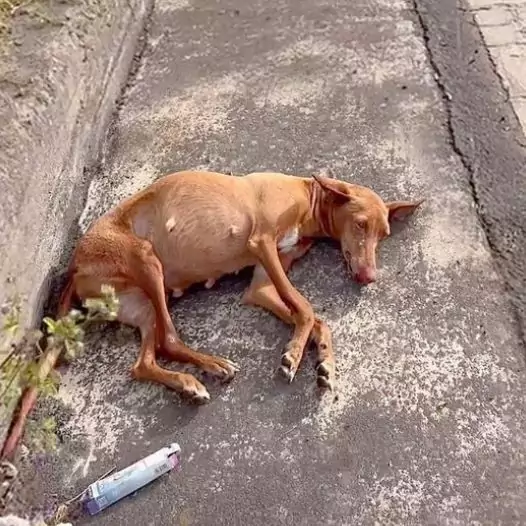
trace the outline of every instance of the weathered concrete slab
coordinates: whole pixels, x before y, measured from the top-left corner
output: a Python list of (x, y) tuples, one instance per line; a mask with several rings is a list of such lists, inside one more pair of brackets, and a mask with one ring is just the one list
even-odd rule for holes
[(35, 488), (46, 482), (42, 505), (71, 496), (116, 463), (120, 468), (174, 439), (183, 447), (183, 469), (86, 523), (115, 525), (126, 524), (335, 524), (520, 524), (526, 520), (524, 450), (526, 439), (523, 366), (516, 326), (476, 215), (464, 167), (450, 146), (444, 107), (426, 53), (418, 21), (409, 4), (399, 1), (318, 2), (196, 0), (157, 3), (146, 57), (114, 128), (113, 142), (103, 172), (92, 182), (82, 227), (121, 198), (169, 171), (195, 167), (239, 173), (265, 169), (304, 174), (328, 165), (342, 178), (370, 185), (387, 198), (428, 198), (426, 208), (382, 246), (380, 282), (364, 290), (351, 285), (336, 247), (323, 243), (293, 269), (292, 278), (333, 328), (338, 363), (339, 389), (337, 400), (317, 399), (312, 359), (308, 358), (290, 387), (273, 375), (290, 330), (266, 313), (239, 305), (239, 298), (249, 278), (226, 279), (213, 290), (196, 292), (173, 304), (173, 317), (187, 343), (236, 359), (243, 369), (230, 386), (211, 386), (211, 404), (190, 409), (164, 388), (133, 382), (128, 374), (138, 351), (138, 341), (129, 328), (110, 329), (92, 339), (89, 352), (66, 371), (60, 395), (69, 415), (63, 414), (65, 442), (57, 458), (41, 461), (34, 479)]

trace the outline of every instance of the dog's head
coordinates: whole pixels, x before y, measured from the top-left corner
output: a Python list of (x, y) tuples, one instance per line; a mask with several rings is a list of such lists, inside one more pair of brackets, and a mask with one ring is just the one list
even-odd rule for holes
[(329, 230), (340, 241), (343, 254), (352, 277), (359, 283), (368, 284), (375, 281), (377, 272), (376, 259), (376, 250), (379, 242), (390, 235), (390, 222), (397, 220), (402, 220), (409, 216), (422, 204), (423, 200), (416, 202), (403, 201), (385, 202), (371, 189), (341, 181), (326, 176), (314, 175), (315, 180), (320, 186), (323, 192), (323, 213)]

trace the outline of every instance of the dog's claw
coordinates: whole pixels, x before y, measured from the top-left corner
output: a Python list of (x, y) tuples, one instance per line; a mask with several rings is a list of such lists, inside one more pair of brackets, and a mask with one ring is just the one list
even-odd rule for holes
[(237, 363), (232, 361), (228, 359), (225, 359), (226, 361), (231, 367), (234, 371), (236, 373), (240, 371), (240, 367)]
[(208, 394), (205, 396), (193, 396), (190, 400), (191, 403), (195, 403), (197, 405), (203, 405), (209, 402), (210, 401), (210, 397)]
[(295, 371), (294, 371), (287, 366), (282, 364), (279, 368), (279, 370), (288, 382), (290, 384), (293, 380), (295, 376)]
[(281, 358), (281, 364), (284, 366), (288, 368), (291, 368), (292, 366), (292, 362), (290, 358), (287, 353), (284, 353)]
[(329, 389), (327, 390), (333, 391), (333, 385), (330, 379), (324, 376), (317, 376), (317, 386), (323, 389)]
[(318, 376), (329, 378), (330, 374), (330, 370), (328, 366), (323, 362), (320, 362), (317, 368), (317, 372)]
[(282, 354), (281, 359), (281, 363), (280, 370), (283, 375), (288, 381), (289, 385), (293, 381), (297, 372), (299, 364), (300, 363), (296, 364), (291, 354), (291, 350), (286, 349), (284, 353)]
[(229, 381), (233, 379), (236, 374), (240, 371), (240, 366), (236, 363), (230, 360), (226, 359), (225, 360), (229, 369), (226, 374), (224, 378), (225, 381)]
[(317, 384), (320, 388), (329, 390), (334, 392), (334, 378), (333, 365), (329, 365), (324, 362), (321, 362), (316, 369), (317, 373)]
[(287, 380), (290, 385), (294, 378), (298, 368), (295, 368), (292, 361), (286, 352), (282, 355), (281, 362), (280, 371)]

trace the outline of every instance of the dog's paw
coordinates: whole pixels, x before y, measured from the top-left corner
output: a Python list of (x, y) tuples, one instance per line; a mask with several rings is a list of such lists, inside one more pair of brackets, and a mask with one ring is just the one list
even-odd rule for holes
[(316, 369), (317, 375), (317, 383), (318, 387), (332, 391), (334, 391), (335, 387), (335, 366), (333, 361), (326, 360), (319, 363)]
[(293, 380), (299, 367), (302, 350), (294, 342), (286, 346), (285, 352), (282, 355), (281, 360), (281, 364), (279, 368), (280, 373), (285, 377), (290, 384)]
[(181, 396), (185, 399), (191, 402), (198, 404), (202, 404), (206, 403), (210, 401), (210, 396), (205, 386), (194, 377), (192, 375), (186, 374), (182, 385), (180, 391)]
[(228, 359), (219, 357), (212, 357), (209, 363), (202, 367), (206, 372), (220, 379), (225, 382), (228, 382), (233, 379), (233, 378), (240, 369), (238, 365), (234, 362)]

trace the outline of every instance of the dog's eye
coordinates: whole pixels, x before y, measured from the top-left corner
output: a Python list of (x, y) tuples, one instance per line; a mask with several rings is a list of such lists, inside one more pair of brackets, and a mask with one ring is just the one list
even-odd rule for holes
[(355, 225), (356, 223), (357, 228), (361, 229), (365, 229), (367, 225), (367, 221), (366, 218), (361, 217), (357, 217), (355, 220)]

